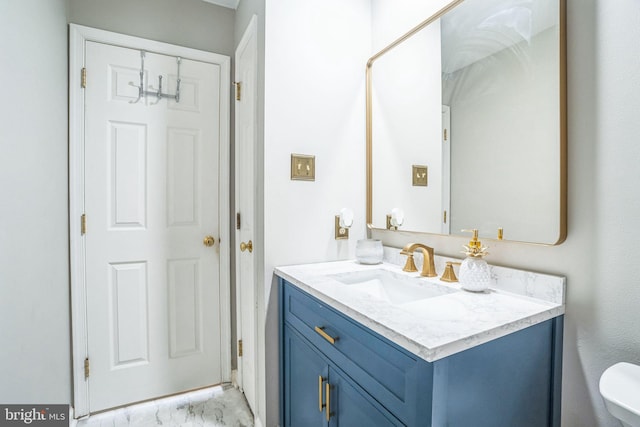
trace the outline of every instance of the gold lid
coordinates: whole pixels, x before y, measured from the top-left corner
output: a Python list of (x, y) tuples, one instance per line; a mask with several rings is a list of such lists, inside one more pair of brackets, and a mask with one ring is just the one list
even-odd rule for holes
[(466, 250), (462, 252), (468, 256), (475, 257), (482, 257), (489, 254), (486, 251), (487, 247), (482, 246), (482, 242), (478, 239), (478, 229), (466, 230), (468, 229), (463, 229), (462, 232), (469, 232), (473, 233), (472, 239), (469, 242), (468, 246), (462, 246)]

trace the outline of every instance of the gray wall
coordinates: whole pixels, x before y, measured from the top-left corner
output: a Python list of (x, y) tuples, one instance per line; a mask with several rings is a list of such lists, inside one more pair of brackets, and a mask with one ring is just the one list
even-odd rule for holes
[(174, 44), (232, 56), (234, 49), (233, 39), (235, 10), (196, 0), (68, 0), (69, 22), (101, 29)]
[[(562, 427), (620, 426), (605, 409), (598, 391), (598, 379), (607, 367), (619, 361), (640, 362), (640, 315), (640, 265), (637, 254), (637, 246), (640, 239), (640, 191), (637, 186), (640, 181), (640, 147), (638, 143), (640, 132), (640, 43), (640, 3), (636, 0), (568, 0), (568, 126), (569, 142), (568, 237), (565, 243), (554, 247), (534, 246), (501, 242), (488, 242), (490, 255), (486, 260), (491, 263), (568, 276), (568, 288), (564, 342)], [(460, 245), (466, 240), (458, 238), (389, 235), (385, 234), (384, 241), (398, 247), (409, 241), (421, 241), (435, 247), (438, 253), (458, 257)]]
[(0, 69), (0, 80), (3, 84), (3, 101), (0, 105), (0, 256), (0, 391), (0, 403), (69, 403), (71, 394), (70, 350), (67, 171), (67, 54), (66, 7), (65, 0), (21, 0), (0, 2), (0, 51), (3, 57)]

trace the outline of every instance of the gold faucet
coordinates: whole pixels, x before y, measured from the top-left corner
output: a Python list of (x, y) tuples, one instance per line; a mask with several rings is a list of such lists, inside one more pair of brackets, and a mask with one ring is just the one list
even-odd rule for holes
[(421, 249), (424, 257), (422, 271), (419, 275), (426, 277), (436, 277), (437, 275), (434, 263), (434, 249), (425, 245), (418, 243), (410, 243), (403, 248), (403, 249), (400, 253), (407, 256), (407, 261), (402, 271), (409, 272), (414, 272), (418, 271), (415, 265), (413, 254), (416, 249)]

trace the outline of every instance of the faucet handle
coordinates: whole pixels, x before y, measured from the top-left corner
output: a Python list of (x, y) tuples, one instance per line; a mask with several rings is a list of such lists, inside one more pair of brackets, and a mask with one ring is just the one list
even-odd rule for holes
[(408, 253), (404, 250), (400, 252), (403, 255), (407, 255), (407, 259), (404, 268), (403, 266), (403, 271), (408, 272), (417, 272), (418, 270), (415, 264), (413, 255), (412, 253)]
[(454, 262), (448, 261), (447, 260), (445, 269), (442, 276), (440, 278), (441, 281), (450, 282), (458, 282), (457, 276), (455, 274), (453, 267), (454, 264), (459, 265), (462, 263), (458, 262)]

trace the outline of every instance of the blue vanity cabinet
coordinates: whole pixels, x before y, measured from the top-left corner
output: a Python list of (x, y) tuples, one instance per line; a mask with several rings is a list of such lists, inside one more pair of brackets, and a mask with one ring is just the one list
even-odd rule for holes
[[(368, 329), (285, 281), (280, 280), (281, 319), (281, 395), (283, 426), (308, 426), (316, 425), (306, 421), (312, 415), (306, 411), (320, 413), (317, 403), (318, 395), (318, 376), (327, 374), (330, 386), (336, 387), (334, 392), (330, 391), (336, 406), (330, 410), (336, 415), (330, 418), (330, 422), (340, 422), (345, 419), (372, 419), (367, 423), (354, 426), (417, 425), (419, 419), (431, 419), (431, 406), (421, 402), (431, 400), (433, 366)], [(322, 359), (328, 369), (320, 368)], [(342, 426), (350, 427), (349, 422), (343, 421)], [(294, 420), (306, 420), (299, 423)]]
[[(341, 426), (345, 427), (396, 426), (458, 427), (560, 427), (560, 406), (562, 339), (562, 316), (529, 327), (522, 330), (430, 363), (399, 346), (284, 280), (279, 279), (281, 360), (280, 369), (281, 423), (283, 427)], [(327, 399), (331, 416), (327, 419)]]

